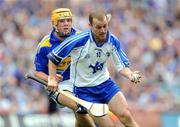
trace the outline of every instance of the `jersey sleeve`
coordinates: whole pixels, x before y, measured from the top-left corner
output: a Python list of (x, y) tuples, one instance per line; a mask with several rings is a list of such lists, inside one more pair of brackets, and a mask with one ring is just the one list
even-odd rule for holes
[(48, 58), (55, 64), (58, 65), (64, 58), (68, 57), (73, 49), (81, 46), (85, 45), (86, 42), (88, 38), (88, 34), (86, 31), (85, 33), (77, 34), (79, 35), (74, 35), (68, 38), (64, 41), (58, 46), (54, 49), (48, 54)]
[(125, 54), (120, 45), (120, 41), (118, 39), (114, 39), (113, 41), (112, 50), (112, 56), (116, 69), (116, 70), (120, 71), (121, 70), (125, 67), (129, 67), (129, 61), (126, 54)]
[(47, 56), (47, 52), (45, 48), (46, 47), (41, 47), (43, 48), (38, 49), (37, 54), (36, 52), (34, 63), (36, 72), (37, 71), (39, 71), (47, 73), (48, 69), (47, 71), (48, 60)]

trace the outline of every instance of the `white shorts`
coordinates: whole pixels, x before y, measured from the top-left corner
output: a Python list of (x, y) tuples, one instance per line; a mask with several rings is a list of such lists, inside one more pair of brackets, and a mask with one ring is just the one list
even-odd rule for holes
[(72, 92), (73, 94), (73, 84), (69, 81), (71, 80), (66, 80), (61, 82), (60, 82), (58, 86), (58, 88), (62, 90), (66, 90)]
[[(65, 91), (68, 91), (73, 93), (73, 84), (69, 81), (71, 80), (67, 80), (60, 82), (58, 86), (58, 89)], [(60, 101), (58, 106), (61, 108), (64, 108), (65, 106), (61, 104), (61, 103)]]

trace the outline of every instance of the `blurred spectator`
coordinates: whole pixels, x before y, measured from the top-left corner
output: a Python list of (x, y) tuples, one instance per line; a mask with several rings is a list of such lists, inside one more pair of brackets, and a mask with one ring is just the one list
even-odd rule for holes
[[(169, 110), (180, 111), (177, 107), (180, 106), (180, 81), (180, 52), (179, 48), (180, 38), (180, 2), (176, 0), (99, 0), (93, 1), (75, 0), (77, 1), (69, 0), (35, 0), (0, 0), (0, 25), (1, 23), (0, 32), (0, 109), (0, 115), (15, 113), (19, 114), (34, 113), (47, 113), (48, 109), (47, 99), (40, 87), (37, 89), (27, 84), (36, 84), (32, 82), (24, 82), (23, 78), (24, 74), (31, 71), (33, 67), (33, 60), (37, 43), (51, 28), (51, 23), (49, 17), (51, 10), (58, 7), (67, 7), (72, 9), (75, 16), (74, 21), (75, 21), (74, 25), (80, 29), (83, 30), (88, 28), (88, 14), (91, 9), (99, 7), (105, 7), (112, 15), (110, 28), (123, 42), (122, 47), (126, 50), (132, 66), (138, 70), (138, 69), (144, 74), (142, 85), (137, 87), (132, 85), (128, 82), (117, 75), (115, 70), (110, 67), (112, 77), (122, 86), (123, 91), (127, 97), (128, 102), (139, 109), (153, 110), (160, 111), (167, 111)], [(164, 106), (163, 110), (160, 106)]]

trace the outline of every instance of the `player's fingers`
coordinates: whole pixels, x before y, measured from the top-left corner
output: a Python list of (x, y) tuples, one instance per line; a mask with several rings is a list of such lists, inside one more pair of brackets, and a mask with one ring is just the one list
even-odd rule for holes
[(59, 74), (56, 74), (56, 78), (63, 79), (63, 76)]
[(55, 76), (57, 82), (60, 83), (58, 82), (62, 81), (63, 78), (64, 77), (59, 74), (56, 74), (56, 78)]
[(140, 80), (141, 79), (141, 75), (137, 75), (137, 80)]
[(131, 80), (131, 82), (136, 83), (134, 84), (140, 83), (140, 78), (139, 77), (135, 80)]
[(53, 87), (53, 92), (56, 92), (57, 91), (57, 87)]
[(48, 86), (48, 90), (51, 91), (53, 91), (53, 87), (52, 86)]
[(62, 81), (62, 79), (58, 78), (56, 78), (56, 80), (58, 83)]
[(51, 87), (46, 88), (50, 91), (51, 91)]
[(140, 71), (134, 71), (133, 73), (137, 75), (137, 76), (138, 81), (141, 77)]
[(51, 91), (51, 88), (48, 87), (47, 90), (50, 91)]
[(56, 90), (54, 87), (50, 90), (53, 92), (57, 91)]
[(139, 80), (135, 82), (136, 84), (141, 82)]

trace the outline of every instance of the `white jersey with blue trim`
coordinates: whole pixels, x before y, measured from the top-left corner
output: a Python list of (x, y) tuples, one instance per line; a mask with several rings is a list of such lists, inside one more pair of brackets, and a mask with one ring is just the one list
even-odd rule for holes
[(106, 40), (106, 42), (99, 45), (94, 41), (94, 38), (91, 30), (87, 30), (89, 31), (82, 32), (81, 34), (72, 36), (63, 42), (52, 51), (48, 56), (50, 60), (54, 63), (58, 65), (63, 59), (70, 55), (72, 59), (71, 64), (70, 79), (73, 84), (78, 87), (90, 87), (99, 85), (109, 79), (110, 77), (107, 66), (107, 59), (111, 56), (114, 62), (117, 71), (121, 70), (125, 67), (129, 66), (129, 63), (127, 58), (125, 54), (122, 50), (120, 46), (120, 41), (110, 32), (108, 32)]

